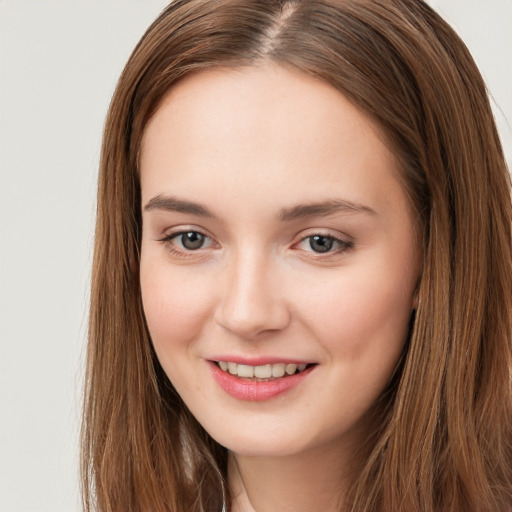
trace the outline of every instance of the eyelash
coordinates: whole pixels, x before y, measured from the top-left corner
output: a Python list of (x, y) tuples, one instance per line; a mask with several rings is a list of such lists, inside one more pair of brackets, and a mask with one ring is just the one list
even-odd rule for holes
[(183, 258), (188, 258), (196, 256), (196, 253), (200, 251), (203, 247), (202, 246), (196, 249), (177, 249), (173, 243), (173, 240), (187, 234), (192, 233), (197, 234), (201, 236), (206, 240), (211, 240), (211, 237), (198, 230), (191, 229), (189, 230), (183, 230), (169, 234), (158, 240), (163, 243), (171, 254)]
[[(353, 242), (347, 241), (332, 235), (324, 234), (316, 232), (303, 237), (291, 247), (299, 246), (309, 240), (309, 246), (312, 250), (311, 244), (314, 238), (318, 237), (337, 245), (337, 249), (332, 250), (332, 247), (324, 252), (311, 250), (312, 251), (303, 251), (315, 256), (308, 256), (309, 258), (320, 259), (324, 259), (334, 255), (349, 252), (354, 246)], [(187, 234), (198, 234), (206, 240), (213, 241), (208, 235), (198, 230), (191, 229), (189, 230), (183, 230), (169, 234), (158, 240), (164, 244), (172, 255), (178, 256), (184, 258), (195, 257), (200, 250), (205, 248), (203, 246), (193, 249), (179, 249), (173, 244), (173, 240)]]
[(304, 251), (311, 255), (307, 257), (318, 259), (326, 258), (348, 252), (352, 249), (354, 245), (352, 241), (347, 241), (329, 234), (313, 233), (301, 238), (299, 242), (294, 246), (299, 246), (309, 240), (309, 247), (312, 249), (311, 245), (315, 237), (322, 238), (338, 246), (334, 251), (332, 246), (327, 250), (323, 252), (311, 250), (312, 251)]

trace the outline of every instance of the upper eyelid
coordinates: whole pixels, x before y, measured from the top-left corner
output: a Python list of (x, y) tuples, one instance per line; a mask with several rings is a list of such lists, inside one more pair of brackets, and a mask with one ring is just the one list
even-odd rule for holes
[[(346, 253), (353, 250), (355, 242), (353, 238), (347, 235), (328, 233), (320, 229), (307, 233), (308, 234), (303, 233), (298, 240), (291, 245), (291, 247), (301, 251), (308, 259), (312, 259), (316, 261), (321, 261), (323, 260), (328, 261), (335, 257), (340, 257)], [(309, 251), (307, 248), (302, 249), (298, 246), (314, 236), (320, 236), (334, 240), (337, 245), (325, 252), (320, 252), (314, 251), (311, 247)]]
[[(163, 244), (166, 248), (166, 250), (178, 257), (183, 258), (197, 258), (203, 256), (208, 249), (215, 248), (216, 243), (215, 240), (203, 232), (196, 229), (180, 229), (165, 235), (157, 240), (158, 242)], [(188, 249), (185, 247), (179, 247), (174, 243), (173, 239), (190, 232), (194, 232), (203, 236), (209, 242), (207, 247), (200, 247), (196, 249)]]
[(352, 240), (347, 240), (341, 237), (319, 233), (315, 234), (312, 234), (301, 237), (294, 245), (296, 245), (305, 241), (306, 240), (311, 238), (315, 236), (320, 236), (326, 238), (331, 239), (340, 244), (346, 246), (352, 246), (353, 244)]
[(309, 229), (303, 230), (294, 237), (296, 243), (313, 236), (322, 236), (334, 239), (344, 243), (353, 243), (354, 241), (353, 237), (349, 236), (348, 234), (342, 233), (338, 231), (327, 228), (307, 228)]
[(208, 231), (201, 228), (196, 227), (192, 226), (184, 226), (186, 227), (178, 226), (177, 226), (163, 230), (163, 234), (156, 241), (162, 241), (169, 240), (176, 236), (190, 232), (195, 232), (200, 234), (214, 241), (214, 237), (211, 236)]
[[(303, 231), (294, 236), (291, 246), (297, 245), (305, 240), (314, 236), (321, 236), (335, 240), (341, 244), (350, 245), (354, 243), (353, 238), (348, 235), (339, 233), (334, 233), (326, 228), (310, 228)], [(163, 234), (156, 241), (169, 241), (175, 237), (190, 232), (196, 232), (209, 239), (213, 242), (217, 244), (215, 237), (210, 234), (207, 230), (192, 225), (186, 226), (181, 225), (170, 228), (167, 228)]]
[(304, 240), (315, 236), (319, 236), (332, 239), (335, 240), (348, 243), (349, 241), (350, 240), (345, 240), (345, 237), (339, 235), (335, 235), (328, 233), (317, 232), (313, 232), (313, 233), (301, 236), (298, 241), (302, 241)]
[[(175, 238), (177, 239), (181, 236), (187, 233), (192, 232), (197, 233), (203, 236), (205, 240), (209, 241), (208, 247), (201, 247), (190, 252), (198, 252), (204, 249), (209, 249), (217, 244), (214, 239), (206, 234), (201, 232), (197, 230), (180, 230), (169, 234), (158, 240), (158, 241), (166, 243), (166, 244), (172, 242)], [(185, 252), (189, 252), (189, 250), (185, 249), (178, 248), (177, 250)]]

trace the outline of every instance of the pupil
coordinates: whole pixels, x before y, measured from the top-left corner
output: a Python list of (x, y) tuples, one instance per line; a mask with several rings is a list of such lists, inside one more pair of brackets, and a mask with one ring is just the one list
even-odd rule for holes
[(316, 252), (323, 253), (327, 252), (332, 249), (334, 243), (333, 239), (329, 237), (316, 235), (310, 238), (310, 246), (312, 250)]
[(181, 235), (181, 241), (183, 245), (186, 249), (192, 250), (199, 249), (203, 245), (204, 241), (204, 237), (202, 234), (195, 232), (189, 232)]

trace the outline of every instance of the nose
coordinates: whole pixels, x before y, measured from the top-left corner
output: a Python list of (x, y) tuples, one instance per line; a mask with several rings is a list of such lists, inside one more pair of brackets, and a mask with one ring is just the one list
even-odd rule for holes
[(220, 288), (220, 298), (215, 314), (215, 321), (222, 327), (238, 337), (243, 339), (250, 340), (265, 332), (278, 331), (282, 330), (290, 323), (290, 312), (283, 291), (279, 270), (272, 262), (270, 256), (245, 254), (241, 254), (236, 261), (232, 261), (222, 277), (222, 284)]

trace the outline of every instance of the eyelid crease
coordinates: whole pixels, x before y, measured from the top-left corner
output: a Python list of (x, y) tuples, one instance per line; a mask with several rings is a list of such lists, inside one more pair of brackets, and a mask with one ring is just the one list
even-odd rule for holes
[(190, 233), (196, 233), (213, 242), (213, 238), (201, 231), (194, 229), (184, 229), (186, 230), (181, 230), (167, 234), (157, 240), (157, 241), (162, 242), (169, 242), (175, 238), (176, 238), (182, 235)]

